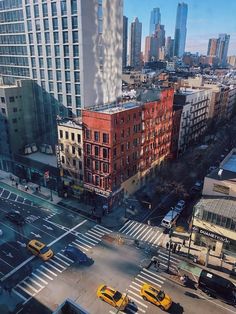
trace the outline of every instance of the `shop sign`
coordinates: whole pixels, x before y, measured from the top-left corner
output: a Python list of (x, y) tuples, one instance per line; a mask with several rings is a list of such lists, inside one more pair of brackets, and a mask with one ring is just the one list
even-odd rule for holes
[(106, 191), (104, 191), (94, 187), (92, 187), (86, 184), (84, 184), (84, 188), (85, 188), (90, 191), (93, 191), (97, 194), (108, 197), (110, 196), (110, 193)]
[(230, 243), (230, 239), (229, 239), (226, 237), (222, 235), (220, 235), (216, 233), (202, 229), (198, 227), (193, 226), (193, 231), (213, 239), (217, 241), (223, 242), (226, 243)]
[(229, 195), (229, 191), (230, 191), (229, 187), (218, 184), (213, 184), (213, 191), (227, 195)]

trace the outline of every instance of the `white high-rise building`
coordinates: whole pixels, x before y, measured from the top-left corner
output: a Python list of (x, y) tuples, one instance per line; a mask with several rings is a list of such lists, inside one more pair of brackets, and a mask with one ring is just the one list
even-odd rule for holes
[(0, 0), (0, 74), (6, 83), (12, 82), (16, 79), (32, 78), (36, 83), (36, 97), (39, 101), (38, 112), (42, 119), (42, 128), (45, 129), (50, 122), (58, 114), (71, 117), (80, 116), (81, 109), (91, 106), (98, 105), (115, 101), (121, 95), (122, 75), (122, 39), (123, 17), (123, 0)]

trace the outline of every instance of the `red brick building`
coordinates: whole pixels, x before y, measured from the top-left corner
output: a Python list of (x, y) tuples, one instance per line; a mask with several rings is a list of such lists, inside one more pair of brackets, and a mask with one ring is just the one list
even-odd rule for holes
[(141, 92), (137, 102), (106, 106), (89, 110), (83, 110), (82, 114), (82, 118), (84, 130), (84, 187), (88, 190), (93, 191), (97, 194), (102, 195), (108, 198), (110, 204), (124, 195), (132, 193), (140, 188), (143, 183), (144, 177), (148, 174), (153, 167), (170, 155), (173, 107), (173, 97), (174, 91), (170, 88), (164, 89), (152, 89)]

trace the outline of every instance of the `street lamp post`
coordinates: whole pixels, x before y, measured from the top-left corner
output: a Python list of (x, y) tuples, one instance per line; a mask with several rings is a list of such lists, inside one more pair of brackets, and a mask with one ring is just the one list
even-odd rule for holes
[(190, 252), (191, 244), (193, 229), (194, 215), (195, 211), (193, 207), (193, 209), (191, 219), (191, 230), (189, 240), (189, 242), (187, 256), (189, 259)]
[[(172, 241), (171, 236), (172, 238), (172, 225), (171, 223), (171, 227), (169, 231), (169, 240), (170, 238), (169, 244), (168, 257), (167, 272), (168, 273), (169, 273), (170, 265), (171, 251)], [(173, 221), (173, 209), (172, 212), (172, 217), (171, 221)]]

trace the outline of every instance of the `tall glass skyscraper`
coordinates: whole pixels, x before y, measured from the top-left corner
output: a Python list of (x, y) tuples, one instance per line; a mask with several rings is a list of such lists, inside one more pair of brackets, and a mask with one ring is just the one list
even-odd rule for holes
[(177, 9), (176, 24), (175, 29), (175, 33), (174, 52), (174, 56), (181, 57), (182, 57), (185, 51), (186, 38), (187, 30), (186, 26), (187, 20), (188, 7), (186, 3), (179, 3)]
[(0, 0), (0, 75), (6, 83), (10, 83), (17, 79), (30, 78), (35, 81), (35, 92), (38, 104), (38, 112), (42, 131), (50, 128), (57, 114), (72, 117), (80, 116), (82, 108), (115, 101), (121, 94), (122, 56), (123, 0), (18, 0)]
[(134, 67), (135, 68), (139, 68), (141, 65), (141, 49), (142, 29), (142, 23), (140, 23), (137, 17), (136, 17), (134, 21), (131, 23), (130, 40), (130, 66)]
[(123, 68), (127, 66), (127, 49), (128, 33), (128, 18), (125, 16), (123, 16), (123, 49), (122, 64)]
[(150, 36), (154, 34), (157, 26), (159, 24), (161, 24), (161, 16), (160, 9), (158, 8), (153, 8), (153, 10), (151, 12), (150, 21), (150, 25), (149, 34)]
[(230, 35), (224, 34), (219, 34), (219, 36), (217, 42), (216, 54), (219, 60), (220, 65), (222, 66), (226, 66), (227, 64), (227, 59), (228, 49), (230, 37)]

